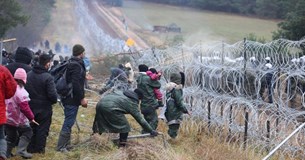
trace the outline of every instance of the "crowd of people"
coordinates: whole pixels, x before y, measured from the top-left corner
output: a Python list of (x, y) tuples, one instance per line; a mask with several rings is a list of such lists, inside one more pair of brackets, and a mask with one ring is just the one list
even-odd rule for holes
[[(88, 102), (85, 96), (85, 87), (88, 88), (86, 81), (86, 76), (92, 66), (89, 59), (85, 55), (85, 48), (79, 44), (75, 44), (72, 49), (72, 55), (68, 58), (64, 58), (50, 52), (46, 53), (39, 51), (35, 53), (25, 47), (18, 47), (11, 62), (0, 66), (0, 75), (1, 79), (0, 88), (0, 158), (5, 159), (16, 155), (25, 158), (32, 158), (32, 153), (45, 153), (47, 139), (52, 121), (52, 116), (53, 112), (52, 105), (60, 101), (64, 108), (64, 121), (58, 139), (56, 150), (60, 152), (69, 152), (71, 149), (71, 130), (76, 120), (77, 114), (80, 106), (87, 108)], [(164, 106), (163, 101), (163, 96), (160, 90), (161, 84), (159, 80), (162, 74), (154, 69), (142, 64), (138, 66), (139, 74), (136, 81), (137, 86), (134, 90), (129, 87), (117, 87), (110, 92), (104, 93), (104, 90), (108, 90), (117, 84), (117, 80), (121, 81), (127, 84), (133, 81), (134, 75), (130, 62), (125, 65), (120, 65), (116, 68), (111, 68), (111, 76), (105, 87), (99, 92), (104, 95), (96, 105), (96, 113), (92, 127), (93, 133), (118, 133), (120, 137), (118, 145), (120, 148), (126, 146), (128, 135), (131, 129), (125, 114), (131, 114), (135, 119), (143, 128), (142, 133), (150, 133), (151, 136), (157, 136), (158, 118), (157, 109)], [(183, 102), (184, 73), (172, 73), (166, 92), (166, 106), (165, 117), (169, 126), (168, 135), (173, 138), (176, 138), (183, 113), (190, 114)], [(54, 78), (49, 71), (66, 62), (69, 61), (66, 67), (65, 74), (67, 84), (71, 84), (73, 92), (63, 97), (58, 94)], [(15, 155), (11, 151), (16, 147)]]

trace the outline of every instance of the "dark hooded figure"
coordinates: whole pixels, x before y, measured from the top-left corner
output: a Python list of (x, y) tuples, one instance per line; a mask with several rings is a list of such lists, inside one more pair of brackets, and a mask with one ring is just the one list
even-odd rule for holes
[(32, 69), (30, 65), (32, 60), (33, 54), (33, 52), (27, 48), (25, 47), (18, 47), (16, 51), (15, 58), (15, 62), (11, 63), (6, 66), (8, 68), (12, 75), (14, 75), (15, 71), (19, 68), (23, 68), (27, 73)]
[(127, 140), (128, 134), (130, 131), (130, 126), (126, 117), (125, 118), (125, 114), (129, 114), (134, 117), (135, 120), (146, 130), (153, 136), (156, 136), (158, 133), (154, 130), (152, 128), (142, 116), (139, 109), (138, 105), (139, 101), (143, 98), (143, 94), (138, 88), (133, 91), (128, 90), (121, 92), (123, 91), (117, 90), (108, 94), (101, 99), (96, 106), (96, 113), (94, 122), (93, 127), (93, 132), (101, 134), (104, 133), (120, 133), (119, 146), (125, 146)]

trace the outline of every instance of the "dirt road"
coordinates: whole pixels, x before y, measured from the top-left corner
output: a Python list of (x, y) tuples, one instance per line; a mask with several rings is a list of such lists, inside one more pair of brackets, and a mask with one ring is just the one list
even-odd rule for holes
[(93, 1), (84, 1), (88, 4), (89, 10), (93, 13), (90, 13), (96, 20), (105, 33), (107, 33), (114, 38), (120, 38), (125, 41), (129, 38), (133, 39), (135, 41), (135, 45), (134, 46), (136, 50), (141, 50), (145, 49), (150, 48), (148, 44), (135, 33), (132, 27), (126, 27), (123, 22), (123, 17), (119, 16), (120, 15), (121, 15), (119, 10), (115, 10), (116, 14), (112, 14), (114, 13), (110, 11), (114, 9), (109, 6), (106, 6), (102, 4), (102, 3), (95, 0)]

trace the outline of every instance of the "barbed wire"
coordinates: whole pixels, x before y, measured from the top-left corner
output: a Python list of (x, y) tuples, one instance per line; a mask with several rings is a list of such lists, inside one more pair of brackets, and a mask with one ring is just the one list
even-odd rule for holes
[[(192, 118), (197, 125), (193, 126), (209, 126), (213, 133), (221, 138), (226, 137), (227, 142), (240, 142), (243, 147), (246, 143), (247, 149), (253, 149), (263, 154), (277, 145), (305, 120), (304, 93), (305, 95), (305, 59), (302, 55), (304, 54), (305, 39), (298, 41), (293, 41), (282, 39), (263, 44), (251, 41), (241, 41), (231, 45), (223, 42), (219, 42), (212, 44), (197, 44), (191, 47), (181, 45), (163, 50), (154, 49), (140, 52), (139, 58), (132, 63), (135, 65), (144, 64), (163, 71), (164, 76), (161, 80), (162, 85), (168, 82), (170, 73), (179, 71), (183, 71), (186, 75), (186, 84), (184, 90), (184, 96), (186, 105), (192, 110)], [(304, 135), (305, 129), (303, 129), (285, 144), (278, 153), (281, 156), (287, 156), (294, 158), (305, 156), (304, 149), (305, 140)], [(160, 89), (165, 91), (163, 87)]]

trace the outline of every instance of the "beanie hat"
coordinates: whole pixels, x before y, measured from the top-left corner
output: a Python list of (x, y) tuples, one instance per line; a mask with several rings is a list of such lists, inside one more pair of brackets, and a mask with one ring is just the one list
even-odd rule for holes
[(39, 61), (39, 65), (45, 66), (47, 63), (51, 61), (51, 58), (48, 54), (44, 53), (39, 56), (39, 60), (37, 61)]
[(17, 79), (21, 80), (26, 84), (27, 79), (27, 75), (25, 70), (23, 68), (19, 68), (15, 71), (14, 76), (14, 78)]
[(141, 64), (138, 66), (139, 72), (144, 72), (148, 71), (148, 67), (144, 64)]
[(77, 44), (73, 46), (73, 56), (78, 56), (84, 52), (85, 50), (83, 46), (79, 44)]
[(28, 48), (24, 47), (18, 47), (15, 55), (15, 61), (20, 63), (29, 64), (31, 63), (33, 53)]

